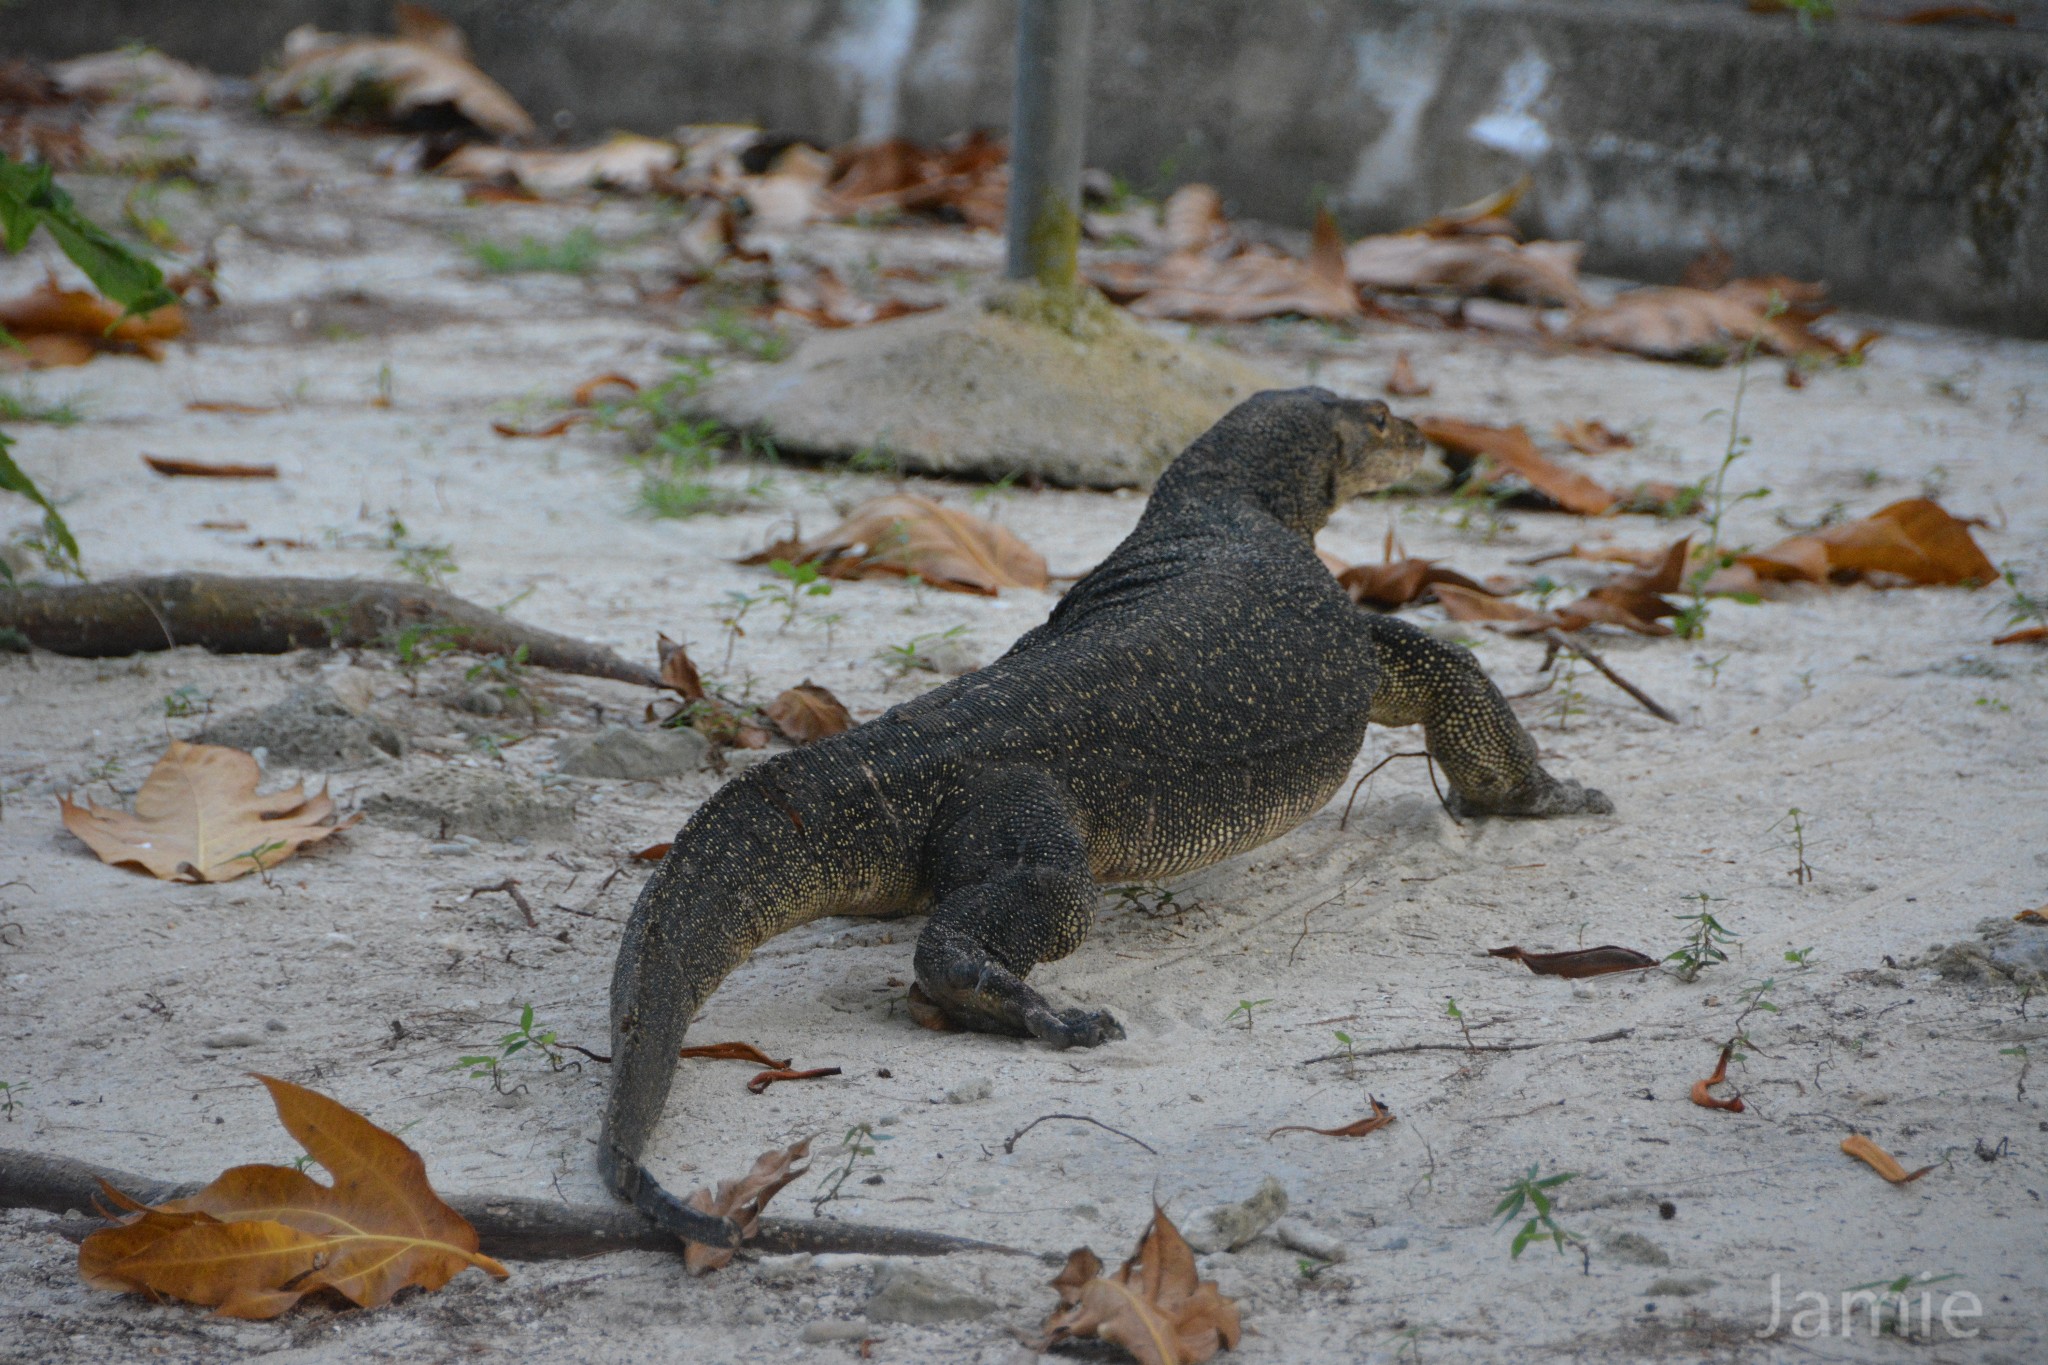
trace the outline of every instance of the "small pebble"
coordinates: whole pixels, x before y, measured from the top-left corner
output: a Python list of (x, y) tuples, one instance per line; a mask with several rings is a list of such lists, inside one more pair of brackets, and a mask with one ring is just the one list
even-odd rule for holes
[(1344, 1243), (1339, 1239), (1314, 1227), (1305, 1221), (1297, 1218), (1282, 1218), (1273, 1225), (1273, 1234), (1282, 1245), (1311, 1257), (1330, 1262), (1340, 1262), (1346, 1259), (1347, 1253)]
[(358, 945), (357, 940), (350, 934), (340, 931), (330, 931), (323, 936), (322, 946), (327, 949), (340, 950), (354, 950)]
[(823, 1343), (839, 1341), (858, 1341), (873, 1335), (871, 1325), (864, 1319), (841, 1320), (826, 1319), (808, 1323), (801, 1329), (800, 1340), (806, 1343)]
[(472, 845), (455, 841), (429, 843), (424, 850), (428, 856), (471, 856), (476, 851)]
[(993, 1083), (988, 1077), (976, 1077), (945, 1093), (944, 1101), (949, 1104), (969, 1104), (989, 1099), (993, 1094)]
[(288, 1031), (288, 1026), (281, 1020), (274, 1018), (265, 1021), (264, 1030), (270, 1033), (281, 1034)]
[(264, 1040), (260, 1034), (247, 1028), (233, 1028), (220, 1030), (205, 1036), (201, 1041), (202, 1047), (222, 1050), (259, 1046)]

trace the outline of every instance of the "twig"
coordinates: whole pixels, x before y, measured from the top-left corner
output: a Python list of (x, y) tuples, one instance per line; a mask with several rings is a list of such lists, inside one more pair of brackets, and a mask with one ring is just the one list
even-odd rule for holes
[(532, 906), (519, 889), (519, 881), (508, 876), (498, 884), (473, 888), (465, 899), (473, 900), (477, 895), (489, 893), (503, 893), (508, 895), (521, 912), (528, 928), (538, 928), (538, 921)]
[(1569, 639), (1554, 627), (1544, 630), (1539, 637), (1554, 648), (1568, 650), (1587, 662), (1611, 682), (1633, 698), (1654, 716), (1675, 725), (1680, 723), (1679, 718), (1635, 685), (1620, 675), (1598, 654), (1590, 648)]
[(1156, 1149), (1135, 1136), (1088, 1116), (1064, 1113), (1046, 1114), (1035, 1119), (1010, 1135), (1002, 1144), (1006, 1154), (1013, 1153), (1015, 1144), (1022, 1136), (1041, 1123), (1053, 1120), (1068, 1120), (1088, 1123), (1134, 1143), (1153, 1155), (1159, 1155)]
[(1391, 1055), (1436, 1051), (1503, 1053), (1531, 1050), (1545, 1046), (1564, 1044), (1596, 1044), (1621, 1040), (1632, 1036), (1633, 1028), (1624, 1028), (1593, 1036), (1513, 1043), (1485, 1044), (1445, 1043), (1416, 1043), (1370, 1049), (1360, 1052), (1336, 1052), (1306, 1059), (1301, 1065)]
[[(1433, 757), (1426, 751), (1406, 751), (1388, 755), (1362, 775), (1354, 785), (1340, 821), (1340, 833), (1347, 827), (1349, 815), (1358, 793), (1365, 782), (1380, 769), (1396, 759), (1420, 757), (1431, 760), (1430, 769), (1432, 785), (1436, 787)], [(1443, 802), (1441, 789), (1437, 788), (1438, 799)], [(1449, 809), (1445, 802), (1445, 810)]]

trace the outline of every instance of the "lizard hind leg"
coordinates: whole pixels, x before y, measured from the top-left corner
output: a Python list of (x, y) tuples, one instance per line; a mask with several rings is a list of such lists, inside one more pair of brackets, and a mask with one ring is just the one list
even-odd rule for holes
[(1124, 1037), (1124, 1030), (1108, 1012), (1056, 1008), (1022, 979), (1035, 964), (1068, 956), (1084, 941), (1098, 897), (1081, 838), (1064, 795), (1050, 778), (1035, 770), (1008, 768), (978, 771), (958, 797), (942, 802), (928, 856), (934, 908), (915, 948), (915, 974), (923, 993), (955, 1023), (970, 1030), (1035, 1037), (1056, 1047), (1089, 1046)]

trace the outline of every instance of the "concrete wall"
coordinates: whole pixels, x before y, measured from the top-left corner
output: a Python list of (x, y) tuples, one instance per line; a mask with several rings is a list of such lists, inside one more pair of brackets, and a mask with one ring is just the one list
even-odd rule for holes
[[(1537, 184), (1524, 221), (1536, 232), (1587, 240), (1590, 269), (1666, 281), (1713, 235), (1732, 249), (1742, 267), (1828, 280), (1842, 300), (1873, 311), (2048, 336), (2048, 33), (2019, 31), (1834, 23), (1806, 33), (1790, 21), (1749, 15), (1732, 3), (1640, 0), (1098, 0), (1088, 159), (1150, 189), (1198, 178), (1218, 184), (1236, 214), (1300, 224), (1317, 195), (1329, 197), (1353, 231), (1393, 227), (1492, 190), (1529, 168)], [(831, 140), (894, 130), (929, 138), (972, 126), (1002, 127), (1008, 115), (1014, 0), (445, 0), (441, 7), (468, 29), (481, 62), (544, 120), (561, 110), (585, 134), (618, 125), (656, 133), (680, 122), (746, 119)], [(0, 14), (0, 50), (59, 56), (137, 37), (224, 72), (251, 72), (296, 22), (375, 31), (387, 27), (382, 0), (30, 0)]]

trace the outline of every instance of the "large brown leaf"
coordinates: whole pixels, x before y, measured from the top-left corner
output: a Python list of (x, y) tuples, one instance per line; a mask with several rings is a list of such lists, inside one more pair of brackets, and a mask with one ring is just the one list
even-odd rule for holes
[(1566, 339), (1660, 359), (1719, 364), (1742, 350), (1753, 338), (1761, 351), (1790, 356), (1808, 354), (1842, 355), (1849, 349), (1806, 325), (1829, 310), (1820, 305), (1821, 287), (1778, 277), (1735, 280), (1714, 290), (1676, 286), (1631, 290), (1606, 306), (1582, 311), (1565, 331)]
[(1921, 585), (1983, 585), (1998, 578), (1997, 570), (1972, 537), (1968, 523), (1953, 516), (1931, 499), (1915, 498), (1892, 503), (1869, 516), (1796, 535), (1760, 551), (1737, 556), (1737, 564), (1764, 579), (1823, 582), (1833, 578), (1879, 573), (1896, 575)]
[(780, 542), (738, 562), (762, 565), (780, 559), (795, 563), (816, 562), (825, 577), (844, 579), (880, 574), (915, 575), (936, 587), (991, 596), (1006, 587), (1045, 588), (1050, 581), (1044, 558), (999, 525), (913, 494), (894, 494), (863, 503), (836, 527), (814, 539)]
[(1602, 515), (1613, 509), (1620, 500), (1616, 494), (1589, 477), (1556, 464), (1539, 454), (1523, 426), (1494, 427), (1453, 418), (1431, 416), (1414, 419), (1425, 436), (1453, 453), (1469, 457), (1486, 457), (1496, 468), (1515, 474), (1563, 509), (1583, 515)]
[(395, 1136), (329, 1098), (282, 1080), (258, 1075), (270, 1093), (283, 1125), (335, 1182), (327, 1186), (288, 1166), (249, 1165), (232, 1168), (196, 1194), (151, 1208), (108, 1187), (108, 1193), (132, 1217), (86, 1238), (79, 1248), (80, 1275), (90, 1287), (170, 1296), (215, 1307), (224, 1317), (277, 1317), (309, 1293), (329, 1288), (361, 1307), (378, 1307), (407, 1285), (436, 1291), (464, 1269), (474, 1266), (502, 1279), (509, 1272), (479, 1251), (475, 1230), (432, 1191), (421, 1158)]
[[(774, 1149), (760, 1155), (747, 1175), (737, 1180), (719, 1180), (715, 1191), (695, 1190), (685, 1201), (689, 1208), (718, 1217), (732, 1218), (739, 1224), (742, 1242), (756, 1233), (763, 1210), (777, 1192), (809, 1171), (809, 1167), (795, 1165), (807, 1155), (811, 1139), (807, 1138), (785, 1149)], [(730, 1264), (737, 1248), (713, 1247), (685, 1241), (685, 1265), (692, 1273), (703, 1274)]]
[(399, 5), (399, 37), (323, 33), (307, 24), (287, 35), (277, 72), (261, 86), (264, 105), (278, 110), (309, 109), (327, 113), (345, 109), (372, 109), (385, 119), (400, 120), (430, 108), (448, 107), (482, 131), (501, 137), (526, 137), (536, 132), (533, 120), (510, 94), (470, 62), (459, 29), (420, 5)]
[[(1135, 286), (1140, 295), (1128, 305), (1138, 316), (1195, 321), (1246, 321), (1290, 315), (1333, 320), (1355, 317), (1362, 311), (1356, 293), (1345, 277), (1342, 239), (1328, 210), (1317, 213), (1309, 257), (1304, 261), (1263, 245), (1250, 245), (1220, 260), (1203, 251), (1180, 252), (1166, 258)], [(1134, 282), (1125, 281), (1120, 287), (1130, 293)]]
[(260, 771), (254, 757), (238, 749), (173, 741), (137, 791), (133, 813), (59, 798), (63, 825), (110, 865), (134, 867), (159, 878), (222, 883), (279, 864), (306, 845), (322, 841), (355, 821), (331, 822), (335, 805), (323, 791), (308, 798), (302, 784), (268, 795), (257, 794)]
[(799, 745), (849, 731), (854, 723), (847, 709), (829, 690), (806, 680), (780, 694), (764, 708), (765, 714), (786, 737)]
[(1155, 1208), (1154, 1218), (1133, 1255), (1112, 1276), (1101, 1276), (1102, 1262), (1087, 1247), (1074, 1251), (1053, 1284), (1061, 1303), (1041, 1328), (1041, 1348), (1074, 1338), (1092, 1336), (1121, 1346), (1143, 1365), (1197, 1365), (1212, 1358), (1220, 1348), (1235, 1348), (1242, 1329), (1236, 1304), (1221, 1295), (1214, 1281), (1200, 1281), (1192, 1250), (1162, 1209)]
[(0, 348), (0, 366), (56, 367), (86, 364), (100, 352), (135, 352), (155, 361), (163, 355), (162, 343), (184, 333), (186, 322), (183, 307), (173, 303), (139, 316), (124, 317), (120, 308), (95, 293), (60, 288), (52, 278), (25, 295), (0, 302), (0, 327), (23, 344), (24, 349)]
[(1539, 306), (1577, 306), (1585, 302), (1578, 281), (1578, 263), (1584, 247), (1577, 242), (1536, 242), (1521, 244), (1500, 235), (1459, 235), (1445, 237), (1410, 233), (1367, 237), (1351, 244), (1344, 253), (1344, 266), (1351, 284), (1365, 289), (1404, 293), (1440, 290), (1464, 296), (1491, 296)]
[(644, 194), (662, 186), (682, 165), (682, 151), (674, 143), (620, 132), (596, 147), (570, 151), (538, 149), (527, 150), (470, 144), (459, 148), (436, 167), (437, 174), (516, 187), (544, 197), (570, 195), (597, 188)]

